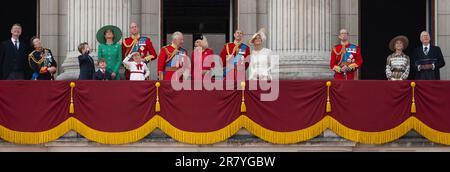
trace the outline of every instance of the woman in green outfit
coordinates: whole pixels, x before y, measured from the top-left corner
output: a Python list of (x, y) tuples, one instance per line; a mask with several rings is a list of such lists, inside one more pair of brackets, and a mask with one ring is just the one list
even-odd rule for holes
[(119, 41), (122, 37), (122, 32), (118, 27), (110, 25), (101, 28), (97, 33), (97, 41), (100, 43), (98, 47), (98, 58), (104, 58), (106, 61), (106, 70), (112, 74), (112, 78), (115, 80), (120, 80), (120, 67), (122, 63), (122, 47), (119, 42)]

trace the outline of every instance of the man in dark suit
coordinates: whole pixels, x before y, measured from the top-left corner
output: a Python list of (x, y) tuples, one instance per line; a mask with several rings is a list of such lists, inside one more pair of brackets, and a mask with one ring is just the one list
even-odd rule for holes
[(440, 80), (440, 68), (444, 67), (445, 63), (441, 49), (438, 47), (430, 44), (430, 36), (428, 32), (425, 31), (421, 33), (420, 39), (422, 43), (422, 46), (417, 48), (414, 52), (412, 56), (412, 70), (414, 71), (416, 80)]
[(81, 54), (78, 58), (79, 62), (80, 72), (79, 76), (79, 80), (93, 80), (94, 75), (95, 71), (94, 61), (90, 55), (90, 46), (87, 44), (89, 43), (83, 42), (85, 43), (81, 43), (78, 47), (78, 49)]
[(28, 47), (24, 43), (19, 40), (22, 32), (22, 28), (20, 24), (14, 24), (11, 29), (12, 36), (10, 40), (5, 41), (1, 43), (0, 50), (0, 80), (27, 80), (31, 79), (30, 73), (30, 69), (27, 61), (28, 53)]

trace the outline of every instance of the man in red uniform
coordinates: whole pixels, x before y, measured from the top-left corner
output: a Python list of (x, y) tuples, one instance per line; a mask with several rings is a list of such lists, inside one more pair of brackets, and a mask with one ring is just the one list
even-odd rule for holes
[[(188, 52), (183, 48), (182, 47), (184, 44), (184, 37), (182, 33), (180, 32), (175, 32), (172, 36), (172, 41), (171, 45), (168, 45), (161, 48), (160, 53), (158, 59), (158, 72), (159, 80), (169, 80), (176, 79), (181, 80), (183, 76), (183, 72), (179, 70), (182, 69), (185, 63), (188, 59), (187, 56)], [(176, 76), (173, 78), (174, 74)]]
[[(156, 52), (150, 39), (151, 38), (141, 36), (139, 33), (139, 29), (138, 24), (134, 22), (130, 24), (130, 29), (131, 37), (127, 38), (123, 41), (122, 48), (122, 60), (126, 58), (129, 55), (135, 52), (139, 52), (145, 63), (148, 63), (156, 58), (157, 56)], [(125, 73), (126, 78), (128, 81), (130, 77), (130, 73), (128, 69), (127, 69)]]
[(341, 44), (334, 47), (331, 53), (330, 67), (335, 73), (335, 80), (358, 80), (358, 70), (362, 66), (363, 62), (361, 55), (360, 48), (353, 44), (349, 43), (349, 32), (345, 29), (341, 29), (339, 35), (339, 39), (341, 40)]
[[(239, 79), (237, 78), (238, 70), (238, 65), (246, 63), (245, 64), (245, 70), (247, 70), (249, 65), (249, 63), (245, 60), (250, 54), (250, 49), (247, 45), (243, 43), (243, 35), (242, 31), (238, 29), (234, 34), (234, 42), (229, 43), (225, 44), (220, 54), (222, 61), (224, 69), (224, 75), (225, 79), (234, 75), (234, 80)], [(233, 69), (229, 67), (233, 67), (234, 65), (234, 69)]]

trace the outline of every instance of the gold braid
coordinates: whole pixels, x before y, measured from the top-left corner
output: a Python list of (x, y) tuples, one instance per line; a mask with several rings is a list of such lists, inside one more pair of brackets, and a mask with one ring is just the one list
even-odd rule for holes
[[(44, 49), (44, 50), (45, 51), (41, 52), (41, 56), (39, 57), (41, 57), (38, 61), (35, 57), (34, 54), (36, 51), (35, 49), (30, 55), (29, 53), (29, 63), (30, 63), (32, 59), (32, 61), (40, 66), (46, 59), (47, 58), (44, 58), (46, 55), (48, 51), (46, 50), (48, 49)], [(43, 52), (44, 54), (44, 57), (42, 57)]]

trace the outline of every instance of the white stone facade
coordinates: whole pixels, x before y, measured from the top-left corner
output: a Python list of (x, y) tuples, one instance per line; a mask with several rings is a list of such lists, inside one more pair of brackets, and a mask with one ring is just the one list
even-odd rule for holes
[[(255, 32), (261, 28), (266, 28), (268, 32), (268, 38), (266, 45), (280, 55), (281, 67), (279, 76), (283, 79), (327, 79), (332, 78), (332, 73), (328, 69), (328, 63), (331, 46), (338, 43), (337, 34), (340, 27), (349, 29), (351, 42), (358, 43), (359, 37), (359, 0), (237, 0), (237, 26), (244, 31), (246, 40)], [(40, 35), (45, 44), (53, 50), (61, 66), (59, 79), (76, 79), (78, 72), (76, 45), (82, 41), (88, 41), (94, 49), (97, 45), (95, 38), (95, 33), (99, 27), (108, 24), (113, 24), (121, 27), (124, 32), (124, 36), (128, 36), (128, 24), (132, 21), (140, 22), (142, 34), (151, 38), (157, 51), (161, 45), (161, 0), (40, 0)], [(436, 36), (436, 44), (442, 48), (446, 61), (450, 61), (450, 0), (435, 0), (436, 10)], [(450, 80), (450, 67), (445, 67), (442, 72), (442, 79)], [(157, 68), (153, 62), (152, 69)]]

